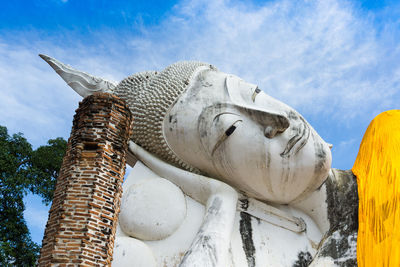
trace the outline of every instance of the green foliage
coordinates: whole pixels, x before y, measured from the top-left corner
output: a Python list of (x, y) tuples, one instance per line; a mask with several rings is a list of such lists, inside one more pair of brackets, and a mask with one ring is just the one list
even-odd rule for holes
[(48, 141), (48, 145), (42, 146), (32, 152), (31, 161), (31, 166), (28, 172), (30, 179), (30, 189), (32, 193), (38, 194), (43, 197), (43, 201), (47, 204), (51, 202), (55, 186), (56, 180), (58, 176), (60, 167), (62, 163), (66, 148), (67, 142), (62, 138), (57, 138), (55, 139), (51, 139)]
[(52, 139), (48, 141), (48, 145), (42, 146), (34, 151), (27, 140), (20, 133), (10, 136), (7, 131), (6, 127), (0, 126), (0, 172), (1, 176), (0, 183), (0, 266), (34, 266), (39, 252), (39, 246), (32, 241), (25, 221), (23, 217), (23, 213), (25, 209), (23, 198), (28, 191), (41, 195), (46, 204), (50, 203), (53, 193), (55, 184), (55, 180), (58, 174), (66, 147), (66, 142), (63, 138)]

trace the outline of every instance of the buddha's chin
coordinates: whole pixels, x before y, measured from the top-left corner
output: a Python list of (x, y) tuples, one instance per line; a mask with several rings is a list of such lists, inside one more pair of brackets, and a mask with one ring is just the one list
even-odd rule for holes
[(309, 169), (309, 173), (314, 177), (313, 181), (318, 181), (322, 184), (328, 175), (331, 167), (332, 157), (331, 150), (326, 142), (314, 131), (312, 131), (311, 138), (314, 142), (308, 142), (302, 149), (305, 153), (298, 155), (298, 159), (309, 163), (310, 165), (306, 167)]
[[(302, 158), (294, 157), (290, 160), (297, 161), (295, 160), (304, 161), (313, 164), (298, 165), (294, 162), (292, 162), (291, 166), (299, 166), (297, 170), (295, 169), (289, 170), (287, 171), (292, 172), (292, 179), (286, 180), (286, 185), (280, 184), (281, 188), (280, 194), (274, 194), (278, 203), (285, 204), (296, 202), (307, 197), (324, 183), (328, 176), (331, 168), (331, 163), (332, 157), (328, 144), (321, 142), (314, 146), (316, 147), (320, 147), (319, 152), (310, 154), (305, 153)], [(311, 143), (308, 145), (314, 145)]]
[(327, 143), (323, 142), (322, 146), (323, 148), (323, 153), (317, 154), (315, 156), (314, 173), (313, 178), (308, 187), (309, 188), (302, 197), (305, 197), (310, 193), (318, 188), (324, 183), (328, 176), (330, 171), (331, 167), (332, 158), (331, 151)]
[(332, 158), (331, 149), (330, 149), (328, 144), (324, 142), (323, 143), (322, 145), (324, 153), (318, 157), (317, 155), (316, 160), (316, 172), (318, 171), (324, 177), (322, 178), (326, 178), (328, 175), (331, 168)]

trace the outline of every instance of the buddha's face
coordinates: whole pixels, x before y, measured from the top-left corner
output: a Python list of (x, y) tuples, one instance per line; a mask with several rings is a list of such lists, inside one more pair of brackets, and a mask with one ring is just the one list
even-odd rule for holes
[(260, 199), (277, 203), (288, 203), (301, 199), (321, 185), (327, 176), (331, 165), (331, 153), (329, 147), (301, 115), (290, 107), (264, 93), (255, 85), (246, 82), (235, 76), (212, 70), (199, 70), (190, 83), (188, 89), (177, 101), (168, 113), (164, 121), (164, 134), (168, 144), (178, 157), (211, 177), (224, 181), (249, 195)]

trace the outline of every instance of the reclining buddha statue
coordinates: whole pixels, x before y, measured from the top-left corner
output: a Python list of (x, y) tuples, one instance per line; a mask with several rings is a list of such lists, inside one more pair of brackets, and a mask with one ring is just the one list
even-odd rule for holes
[(202, 266), (250, 266), (357, 266), (356, 255), (358, 220), (358, 199), (356, 178), (351, 171), (331, 170), (331, 154), (330, 147), (301, 115), (292, 108), (266, 94), (256, 85), (246, 82), (236, 76), (222, 72), (212, 65), (199, 62), (179, 62), (171, 65), (159, 72), (153, 71), (137, 73), (116, 84), (74, 69), (50, 57), (41, 55), (70, 86), (83, 97), (96, 92), (108, 92), (125, 100), (134, 117), (133, 132), (128, 150), (138, 159), (123, 185), (123, 194), (114, 250), (113, 266)]

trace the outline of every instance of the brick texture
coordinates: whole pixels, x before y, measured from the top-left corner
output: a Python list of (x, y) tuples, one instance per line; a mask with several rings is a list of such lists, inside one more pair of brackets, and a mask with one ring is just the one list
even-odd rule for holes
[(131, 134), (132, 115), (123, 100), (110, 94), (104, 93), (97, 93), (87, 97), (80, 103), (73, 120), (73, 125), (66, 152), (57, 182), (46, 228), (39, 260), (39, 266), (111, 266), (115, 234), (122, 193), (122, 183), (125, 172), (127, 149), (127, 143)]

